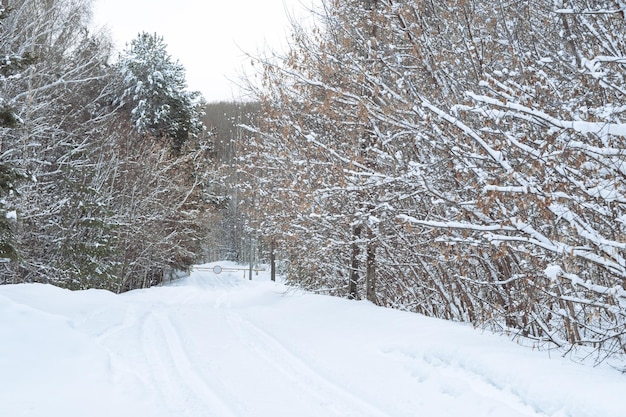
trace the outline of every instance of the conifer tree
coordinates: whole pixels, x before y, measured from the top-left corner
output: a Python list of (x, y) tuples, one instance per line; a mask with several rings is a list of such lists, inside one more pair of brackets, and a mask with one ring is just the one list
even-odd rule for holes
[(178, 61), (174, 61), (167, 51), (167, 47), (162, 36), (143, 32), (138, 35), (121, 55), (117, 65), (121, 78), (122, 90), (120, 104), (129, 108), (136, 131), (141, 134), (169, 140), (174, 151), (179, 152), (189, 137), (199, 135), (203, 129), (202, 118), (202, 104), (200, 92), (188, 92), (185, 77), (185, 69)]
[[(9, 199), (17, 193), (17, 184), (27, 176), (22, 171), (18, 170), (12, 162), (6, 160), (10, 158), (10, 151), (0, 155), (0, 260), (13, 260), (17, 258), (18, 252), (14, 242), (14, 230), (17, 213), (9, 208)], [(33, 61), (29, 53), (20, 54), (10, 53), (0, 59), (0, 85), (10, 82), (10, 78)], [(1, 94), (0, 96), (0, 132), (19, 126), (20, 120), (15, 110)], [(6, 7), (0, 5), (0, 43), (5, 35), (2, 21), (9, 15)]]

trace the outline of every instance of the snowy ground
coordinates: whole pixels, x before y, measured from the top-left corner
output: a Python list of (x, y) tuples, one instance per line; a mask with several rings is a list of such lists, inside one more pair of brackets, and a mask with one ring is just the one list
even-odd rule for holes
[[(193, 417), (440, 417), (481, 416), (626, 417), (626, 376), (610, 369), (591, 368), (516, 345), (505, 337), (479, 332), (470, 327), (376, 307), (370, 304), (307, 294), (268, 281), (266, 272), (245, 281), (243, 271), (224, 271), (218, 275), (209, 270), (192, 272), (192, 276), (174, 285), (116, 295), (103, 291), (71, 292), (44, 285), (0, 286), (0, 416), (91, 417), (106, 416)], [(221, 267), (235, 266), (220, 262)]]

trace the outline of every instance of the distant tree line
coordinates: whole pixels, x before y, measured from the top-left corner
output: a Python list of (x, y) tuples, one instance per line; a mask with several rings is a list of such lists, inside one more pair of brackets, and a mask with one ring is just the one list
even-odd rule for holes
[(246, 190), (247, 224), (285, 259), (289, 280), (311, 289), (447, 319), (463, 321), (524, 337), (540, 346), (557, 346), (566, 351), (580, 345), (599, 360), (626, 354), (626, 4), (619, 0), (542, 0), (511, 2), (496, 0), (465, 1), (325, 0), (317, 14), (317, 26), (294, 27), (290, 51), (281, 59), (258, 59), (264, 75), (256, 87), (262, 110), (252, 138), (240, 150)]
[(247, 225), (246, 219), (251, 212), (244, 206), (248, 203), (245, 194), (250, 181), (245, 174), (246, 159), (240, 157), (247, 143), (251, 140), (249, 130), (245, 128), (257, 123), (260, 106), (258, 102), (219, 102), (206, 104), (203, 120), (212, 135), (214, 146), (214, 158), (216, 162), (215, 178), (212, 184), (212, 192), (219, 207), (211, 230), (207, 236), (207, 243), (211, 249), (208, 259), (215, 261), (226, 260), (241, 262), (260, 262), (263, 254), (257, 247), (261, 243)]

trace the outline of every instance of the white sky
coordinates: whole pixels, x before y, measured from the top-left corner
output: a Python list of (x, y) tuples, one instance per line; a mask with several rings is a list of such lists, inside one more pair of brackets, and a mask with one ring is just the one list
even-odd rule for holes
[(255, 55), (268, 45), (273, 49), (283, 49), (289, 34), (289, 15), (301, 16), (305, 7), (311, 4), (311, 0), (178, 0), (174, 2), (159, 0), (94, 0), (94, 23), (98, 26), (108, 26), (119, 50), (143, 31), (163, 36), (168, 46), (168, 52), (186, 68), (187, 80), (190, 89), (200, 91), (208, 101), (233, 100), (241, 95), (235, 83), (244, 71), (250, 71), (250, 60), (245, 56), (245, 52)]

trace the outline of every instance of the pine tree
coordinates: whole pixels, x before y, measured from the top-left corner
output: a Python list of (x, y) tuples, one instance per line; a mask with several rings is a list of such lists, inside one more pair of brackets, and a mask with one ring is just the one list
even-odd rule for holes
[(123, 90), (119, 103), (128, 108), (132, 116), (132, 120), (138, 133), (169, 140), (174, 151), (179, 152), (186, 141), (191, 137), (199, 135), (203, 129), (200, 93), (187, 91), (184, 68), (178, 61), (174, 61), (167, 51), (167, 46), (161, 36), (143, 32), (138, 35), (121, 55), (117, 67), (122, 79)]

